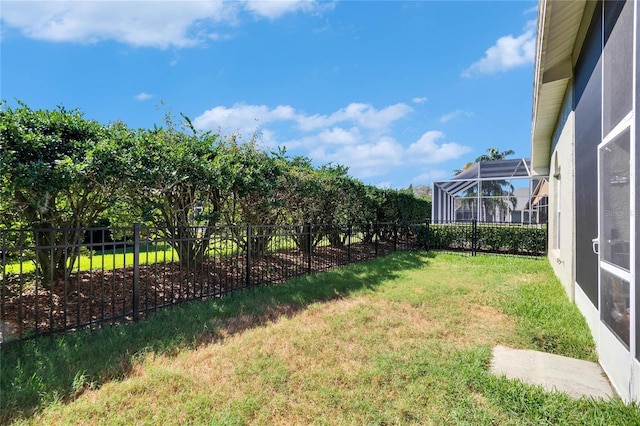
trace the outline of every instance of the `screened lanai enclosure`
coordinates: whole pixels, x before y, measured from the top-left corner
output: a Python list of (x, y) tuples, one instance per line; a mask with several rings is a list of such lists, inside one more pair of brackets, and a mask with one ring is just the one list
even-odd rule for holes
[(449, 180), (434, 182), (433, 191), (432, 220), (439, 223), (476, 221), (486, 223), (546, 223), (548, 206), (548, 178), (538, 176), (532, 177), (529, 158), (523, 159), (511, 159), (473, 163)]

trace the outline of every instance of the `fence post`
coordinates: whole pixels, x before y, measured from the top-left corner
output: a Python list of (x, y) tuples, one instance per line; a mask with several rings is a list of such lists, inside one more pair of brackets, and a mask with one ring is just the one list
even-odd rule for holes
[(310, 222), (304, 225), (303, 233), (305, 237), (305, 246), (304, 248), (306, 252), (307, 260), (307, 274), (311, 274), (312, 266), (312, 226)]
[(425, 249), (428, 253), (430, 250), (429, 242), (430, 232), (430, 219), (426, 218), (428, 219), (425, 219), (426, 230), (425, 233)]
[(477, 242), (477, 220), (473, 218), (472, 223), (472, 256), (476, 256), (476, 252), (477, 246), (476, 248)]
[(351, 263), (351, 241), (352, 227), (352, 223), (350, 223), (348, 224), (347, 233), (347, 259), (348, 263)]
[(377, 259), (378, 255), (378, 251), (379, 231), (379, 224), (377, 221), (374, 225), (374, 234), (375, 240), (374, 244), (375, 250), (375, 256)]
[[(8, 251), (5, 245), (5, 235), (0, 229), (0, 269), (3, 273), (2, 285), (0, 285), (0, 326), (2, 327), (0, 330), (3, 336), (3, 340), (5, 340), (4, 336), (7, 336), (7, 332), (6, 328), (8, 324), (5, 320), (5, 305), (6, 291), (8, 286), (4, 284), (4, 274), (6, 262), (6, 259)], [(66, 305), (65, 307), (65, 315), (66, 313)], [(17, 321), (21, 321), (20, 317)], [(66, 317), (65, 322), (66, 324)]]
[(398, 226), (397, 222), (394, 222), (394, 250), (393, 250), (394, 252), (397, 251), (398, 237)]
[(251, 246), (252, 230), (251, 223), (247, 223), (246, 232), (247, 243), (246, 244), (246, 265), (245, 286), (249, 288), (251, 281)]
[(140, 283), (140, 224), (135, 222), (134, 227), (134, 262), (133, 285), (133, 317), (134, 321), (139, 321)]

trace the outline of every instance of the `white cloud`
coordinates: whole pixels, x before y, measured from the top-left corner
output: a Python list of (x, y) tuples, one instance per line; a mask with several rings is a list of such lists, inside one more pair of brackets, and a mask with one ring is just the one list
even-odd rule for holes
[(437, 141), (445, 137), (444, 133), (437, 131), (428, 131), (422, 135), (420, 139), (409, 146), (406, 153), (415, 161), (421, 163), (433, 164), (455, 159), (471, 151), (470, 147), (465, 146), (452, 142), (438, 144)]
[(278, 121), (294, 121), (298, 118), (295, 110), (289, 106), (278, 106), (272, 109), (264, 105), (248, 105), (240, 103), (229, 108), (222, 106), (218, 106), (206, 111), (202, 114), (194, 119), (193, 123), (196, 128), (207, 130), (239, 131), (244, 134), (249, 134), (254, 132), (257, 128), (261, 128), (270, 123)]
[(391, 137), (384, 137), (375, 142), (344, 146), (336, 150), (328, 152), (325, 147), (321, 147), (310, 152), (310, 157), (321, 162), (329, 162), (346, 165), (350, 170), (350, 174), (360, 178), (366, 178), (385, 175), (393, 167), (402, 164), (403, 156), (403, 147)]
[(456, 118), (463, 116), (469, 117), (474, 116), (472, 112), (465, 111), (460, 109), (456, 109), (455, 111), (449, 113), (443, 114), (440, 118), (440, 122), (442, 123), (446, 123)]
[(310, 115), (296, 111), (292, 106), (282, 105), (272, 109), (264, 105), (256, 105), (236, 104), (232, 107), (218, 106), (206, 111), (194, 119), (194, 125), (199, 129), (214, 130), (218, 128), (246, 131), (246, 129), (253, 129), (257, 125), (262, 126), (275, 122), (291, 122), (304, 132), (308, 132), (320, 129), (326, 129), (342, 123), (354, 124), (364, 129), (377, 130), (383, 132), (392, 124), (413, 111), (411, 107), (401, 103), (389, 106), (379, 110), (368, 104), (352, 103), (347, 106), (329, 115), (322, 115), (318, 114)]
[(134, 98), (139, 101), (145, 101), (150, 99), (154, 96), (145, 92), (140, 92), (142, 93), (137, 94)]
[(429, 185), (436, 181), (446, 179), (452, 176), (453, 174), (452, 172), (448, 172), (444, 170), (436, 169), (432, 169), (424, 172), (420, 174), (412, 179), (411, 183), (417, 185)]
[(337, 127), (333, 127), (335, 128), (324, 130), (319, 134), (318, 133), (317, 139), (323, 144), (330, 145), (334, 144), (341, 145), (352, 145), (356, 143), (362, 139), (361, 131), (356, 127), (347, 130)]
[(347, 122), (354, 123), (366, 129), (387, 129), (393, 122), (402, 118), (414, 110), (404, 103), (400, 103), (386, 107), (380, 110), (376, 110), (372, 105), (360, 103), (351, 103), (345, 108), (339, 110), (329, 115), (317, 115), (300, 117), (299, 121), (299, 125), (302, 130), (309, 131), (315, 129), (334, 125), (340, 123)]
[(461, 73), (462, 77), (469, 77), (481, 74), (494, 74), (500, 72), (504, 72), (517, 67), (528, 64), (532, 64), (534, 60), (536, 37), (536, 20), (528, 21), (523, 33), (516, 37), (512, 35), (503, 36), (497, 40), (496, 44), (486, 50), (484, 57), (474, 63), (468, 68)]
[(3, 3), (2, 21), (5, 26), (19, 29), (24, 36), (35, 39), (60, 42), (94, 43), (105, 40), (113, 40), (130, 45), (166, 48), (170, 46), (181, 47), (193, 46), (199, 42), (204, 35), (194, 24), (202, 20), (219, 21), (231, 18), (231, 10), (220, 1), (170, 2), (156, 2), (152, 4), (145, 1), (113, 2), (102, 1), (96, 2), (72, 2), (66, 1), (34, 2), (16, 2)]
[(327, 2), (320, 3), (313, 0), (250, 0), (244, 2), (244, 7), (253, 14), (259, 17), (264, 17), (270, 19), (276, 19), (287, 13), (302, 12), (311, 12), (316, 10), (321, 6), (325, 8), (329, 7), (333, 7), (333, 3)]
[(288, 13), (297, 11), (308, 12), (327, 8), (314, 0), (250, 1), (239, 2), (218, 0), (174, 1), (129, 0), (125, 1), (4, 1), (2, 7), (2, 30), (17, 29), (24, 37), (55, 42), (96, 43), (107, 39), (130, 45), (160, 48), (176, 47), (180, 48), (193, 46), (208, 40), (216, 40), (227, 37), (212, 29), (216, 24), (237, 25), (241, 11), (247, 11), (258, 17), (274, 19)]
[(377, 188), (384, 189), (391, 189), (392, 187), (392, 183), (389, 181), (383, 181), (373, 185), (377, 187)]
[[(445, 138), (444, 133), (437, 131), (428, 131), (417, 142), (405, 147), (392, 137), (387, 136), (374, 140), (364, 138), (356, 144), (338, 146), (320, 145), (311, 151), (309, 156), (317, 161), (338, 163), (348, 166), (352, 175), (359, 178), (368, 178), (386, 175), (390, 170), (400, 167), (414, 167), (418, 164), (435, 164), (456, 159), (471, 151), (471, 148), (455, 143), (438, 143), (438, 141)], [(452, 174), (441, 171), (437, 171), (429, 175), (423, 173), (422, 177), (428, 177), (432, 180), (446, 177)]]
[(271, 130), (267, 129), (258, 130), (254, 129), (256, 131), (256, 135), (261, 146), (265, 148), (275, 149), (277, 147), (282, 145), (278, 140), (275, 132)]
[(428, 98), (426, 97), (416, 97), (412, 99), (412, 102), (416, 104), (421, 104), (427, 102)]
[(260, 143), (266, 147), (286, 146), (289, 152), (295, 151), (311, 158), (318, 163), (335, 163), (348, 166), (353, 177), (361, 178), (383, 176), (393, 169), (401, 167), (415, 167), (422, 164), (433, 164), (458, 158), (471, 149), (453, 142), (444, 142), (445, 136), (442, 132), (432, 131), (424, 133), (419, 140), (406, 147), (393, 136), (393, 124), (410, 114), (414, 109), (402, 103), (391, 105), (378, 109), (368, 104), (352, 103), (329, 114), (308, 114), (288, 105), (276, 106), (237, 104), (230, 107), (219, 106), (209, 109), (193, 120), (195, 127), (204, 130), (238, 131), (243, 135), (250, 135), (257, 131)]
[(306, 149), (318, 149), (322, 147), (335, 149), (336, 146), (353, 145), (364, 142), (365, 138), (359, 128), (355, 127), (348, 129), (333, 127), (335, 128), (322, 130), (320, 133), (316, 133), (280, 142), (279, 144), (291, 149), (303, 148)]

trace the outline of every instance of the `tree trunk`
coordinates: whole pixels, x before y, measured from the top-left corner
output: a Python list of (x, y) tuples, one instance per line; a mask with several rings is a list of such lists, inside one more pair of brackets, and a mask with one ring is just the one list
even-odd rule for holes
[(64, 272), (63, 249), (57, 246), (56, 241), (56, 231), (52, 229), (34, 229), (33, 233), (34, 237), (37, 267), (42, 285), (49, 285), (59, 280), (64, 278)]
[(198, 235), (198, 227), (177, 227), (170, 239), (170, 244), (177, 252), (180, 263), (185, 265), (194, 263), (200, 265), (203, 263), (209, 248), (211, 229), (207, 228), (202, 236)]

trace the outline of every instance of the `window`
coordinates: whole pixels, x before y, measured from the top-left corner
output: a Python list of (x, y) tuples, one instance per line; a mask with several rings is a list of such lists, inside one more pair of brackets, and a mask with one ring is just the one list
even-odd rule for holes
[(556, 218), (555, 231), (556, 235), (555, 242), (555, 248), (560, 250), (561, 246), (561, 181), (561, 167), (558, 161), (558, 154), (556, 151), (555, 156), (554, 168), (555, 190), (555, 194), (556, 204), (555, 202)]

